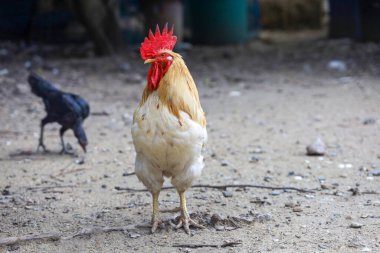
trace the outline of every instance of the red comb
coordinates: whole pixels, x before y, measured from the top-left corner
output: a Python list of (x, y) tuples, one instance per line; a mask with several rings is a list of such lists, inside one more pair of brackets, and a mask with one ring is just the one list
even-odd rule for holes
[(177, 37), (173, 36), (174, 24), (172, 27), (170, 31), (168, 31), (168, 25), (167, 22), (161, 34), (160, 31), (159, 27), (157, 24), (155, 33), (154, 35), (150, 29), (149, 32), (149, 36), (145, 38), (144, 42), (141, 45), (140, 49), (141, 57), (145, 60), (149, 59), (154, 58), (155, 55), (157, 55), (158, 51), (163, 49), (172, 50), (174, 47), (176, 43)]

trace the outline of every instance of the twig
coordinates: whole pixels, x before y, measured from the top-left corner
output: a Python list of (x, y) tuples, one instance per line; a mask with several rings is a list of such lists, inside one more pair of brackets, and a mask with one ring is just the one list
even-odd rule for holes
[(123, 173), (122, 176), (130, 176), (135, 175), (135, 172), (130, 172), (132, 173)]
[(76, 185), (57, 185), (55, 186), (42, 186), (30, 187), (26, 187), (27, 192), (28, 191), (39, 190), (45, 191), (46, 190), (57, 188), (69, 188), (76, 187)]
[(202, 248), (206, 247), (219, 248), (234, 247), (234, 246), (242, 244), (242, 242), (240, 241), (235, 241), (233, 242), (226, 242), (220, 245), (218, 244), (173, 244), (172, 247), (190, 248)]
[[(266, 186), (261, 185), (245, 184), (238, 184), (234, 185), (230, 184), (224, 185), (214, 185), (200, 184), (196, 184), (198, 185), (194, 185), (190, 188), (207, 188), (220, 189), (224, 190), (227, 188), (258, 188), (262, 189), (281, 190), (292, 190), (305, 193), (314, 193), (314, 191), (313, 190), (297, 188), (295, 187), (286, 187)], [(121, 191), (129, 191), (140, 192), (144, 192), (149, 191), (146, 189), (137, 189), (125, 187), (126, 188), (117, 186), (116, 185), (115, 189)], [(160, 190), (176, 189), (172, 186), (168, 186), (170, 187), (164, 187)]]
[(53, 177), (58, 177), (72, 173), (80, 172), (81, 171), (86, 170), (83, 168), (77, 168), (70, 170), (66, 171), (62, 170), (60, 173)]
[(64, 236), (64, 234), (58, 233), (54, 233), (38, 235), (31, 235), (15, 237), (10, 237), (0, 238), (0, 246), (13, 245), (23, 243), (30, 241), (45, 240), (51, 240), (55, 241), (60, 240), (67, 240), (78, 237), (89, 236), (102, 233), (116, 232), (120, 231), (123, 232), (134, 229), (140, 227), (144, 227), (144, 225), (128, 225), (130, 226), (116, 227), (99, 227), (84, 229), (79, 232), (72, 235)]
[(364, 192), (359, 192), (359, 194), (372, 194), (377, 195), (375, 194), (380, 194), (379, 192), (373, 191), (362, 191)]
[(79, 232), (75, 234), (60, 238), (63, 240), (66, 240), (78, 237), (81, 237), (94, 235), (102, 233), (115, 232), (124, 232), (131, 229), (133, 227), (129, 226), (125, 226), (121, 227), (95, 227), (93, 228), (83, 229)]
[(31, 235), (16, 237), (10, 237), (0, 238), (0, 246), (13, 245), (25, 242), (39, 240), (54, 240), (52, 241), (60, 240), (62, 235), (60, 234), (45, 234), (41, 235)]

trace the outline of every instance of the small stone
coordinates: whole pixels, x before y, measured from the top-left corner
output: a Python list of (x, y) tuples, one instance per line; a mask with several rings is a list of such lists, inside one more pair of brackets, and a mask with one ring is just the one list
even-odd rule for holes
[(324, 184), (319, 185), (321, 186), (321, 189), (325, 189), (324, 190), (332, 188), (331, 186)]
[(314, 142), (306, 147), (306, 149), (307, 155), (312, 156), (323, 156), (325, 153), (326, 146), (324, 142), (318, 137)]
[(220, 165), (224, 167), (229, 166), (229, 162), (226, 160), (222, 160), (220, 164)]
[(251, 163), (255, 163), (259, 162), (260, 159), (258, 157), (254, 156), (252, 156), (251, 158), (250, 156), (249, 162)]
[(273, 178), (269, 176), (265, 176), (264, 179), (265, 182), (268, 182), (272, 181)]
[(80, 158), (75, 160), (75, 162), (76, 164), (81, 165), (85, 163), (85, 158), (84, 157), (80, 157)]
[(133, 239), (140, 237), (141, 235), (137, 233), (132, 233), (134, 232), (130, 233), (129, 232), (129, 237)]
[(233, 197), (233, 192), (231, 191), (225, 190), (227, 191), (223, 191), (223, 196), (227, 198), (229, 197)]
[(322, 249), (326, 249), (330, 247), (329, 246), (325, 244), (321, 243), (323, 244), (318, 244), (318, 247)]
[(285, 207), (292, 208), (296, 206), (296, 203), (292, 202), (286, 202), (285, 205)]
[(254, 221), (261, 222), (261, 223), (272, 220), (272, 218), (273, 218), (271, 213), (257, 213), (250, 211), (252, 212), (250, 212), (254, 219)]
[(374, 118), (368, 118), (364, 120), (363, 123), (365, 125), (372, 125), (376, 123), (376, 119)]
[(296, 206), (294, 207), (293, 208), (293, 212), (302, 212), (303, 211), (301, 207), (300, 206)]
[(370, 252), (373, 250), (371, 248), (365, 247), (360, 250), (362, 252)]
[(225, 229), (225, 227), (223, 226), (215, 226), (215, 229), (218, 231), (224, 231)]
[(270, 193), (272, 196), (276, 196), (281, 194), (282, 193), (284, 192), (279, 190), (275, 190)]
[(368, 176), (380, 176), (380, 168), (376, 169), (369, 171)]
[(353, 228), (357, 229), (362, 227), (363, 225), (363, 224), (356, 222), (352, 222), (349, 227), (352, 228)]

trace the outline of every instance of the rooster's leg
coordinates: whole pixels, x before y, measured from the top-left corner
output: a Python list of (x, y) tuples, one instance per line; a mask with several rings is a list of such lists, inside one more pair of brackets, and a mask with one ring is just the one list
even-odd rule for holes
[(175, 207), (177, 208), (169, 209), (161, 209), (160, 212), (165, 213), (171, 213), (180, 212), (181, 210), (181, 208), (179, 207)]
[(185, 193), (183, 192), (179, 192), (180, 200), (180, 205), (181, 213), (178, 225), (176, 227), (177, 229), (183, 227), (186, 233), (189, 234), (190, 234), (190, 230), (189, 226), (191, 225), (197, 228), (205, 228), (205, 227), (197, 223), (191, 219), (189, 214), (187, 210)]
[(151, 231), (153, 234), (156, 230), (158, 226), (161, 222), (159, 215), (159, 207), (158, 209), (159, 203), (158, 199), (159, 197), (159, 192), (155, 192), (157, 193), (152, 193), (153, 205), (152, 218), (151, 223), (152, 221), (152, 227)]
[(37, 151), (38, 153), (41, 146), (43, 150), (45, 152), (47, 152), (47, 150), (43, 142), (44, 128), (45, 125), (49, 122), (47, 117), (45, 117), (45, 118), (41, 120), (40, 131), (39, 141), (37, 149)]

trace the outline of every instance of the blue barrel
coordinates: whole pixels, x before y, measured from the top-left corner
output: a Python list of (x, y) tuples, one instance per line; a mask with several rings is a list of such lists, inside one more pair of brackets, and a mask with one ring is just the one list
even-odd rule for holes
[(245, 41), (248, 37), (248, 15), (247, 0), (192, 0), (187, 2), (190, 8), (192, 32), (192, 40), (194, 43), (219, 45), (223, 44), (240, 43)]

